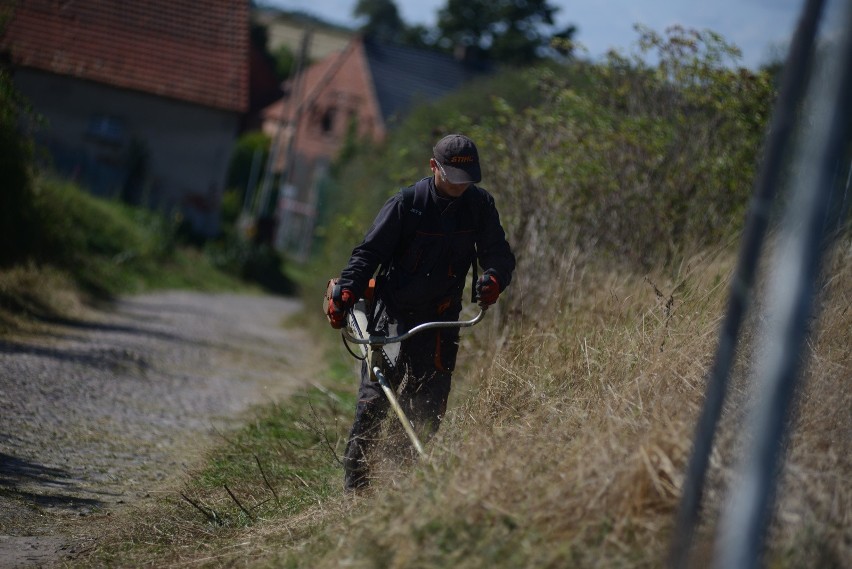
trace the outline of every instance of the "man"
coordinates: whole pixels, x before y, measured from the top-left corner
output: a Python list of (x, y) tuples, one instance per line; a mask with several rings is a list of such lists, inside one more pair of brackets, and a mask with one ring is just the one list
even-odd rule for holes
[[(480, 306), (486, 307), (496, 302), (500, 294), (510, 283), (515, 263), (491, 195), (476, 185), (482, 179), (478, 151), (471, 138), (456, 133), (443, 138), (435, 145), (430, 163), (432, 175), (401, 191), (386, 202), (361, 244), (356, 247), (338, 282), (337, 292), (327, 305), (327, 316), (334, 329), (345, 326), (346, 313), (364, 293), (371, 278), (380, 266), (375, 292), (375, 308), (370, 314), (369, 333), (387, 333), (388, 322), (396, 322), (398, 334), (426, 321), (457, 321), (462, 307), (462, 295), (469, 269), (478, 263), (485, 270), (474, 286)], [(430, 435), (436, 430), (445, 412), (458, 348), (459, 328), (445, 328), (422, 332), (402, 342), (394, 375), (389, 381), (396, 387), (402, 383), (399, 399), (416, 428)], [(376, 436), (375, 432), (389, 405), (377, 382), (371, 381), (367, 366), (363, 364), (356, 413), (344, 459), (346, 489), (353, 490), (369, 484), (366, 452)]]

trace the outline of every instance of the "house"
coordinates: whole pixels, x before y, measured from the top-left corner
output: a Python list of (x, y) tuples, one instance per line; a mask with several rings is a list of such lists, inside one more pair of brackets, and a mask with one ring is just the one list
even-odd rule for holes
[(12, 15), (0, 40), (0, 50), (11, 63), (16, 87), (31, 103), (34, 111), (46, 119), (46, 126), (36, 133), (36, 142), (48, 150), (56, 172), (79, 181), (97, 195), (117, 197), (183, 216), (197, 234), (207, 237), (217, 234), (220, 203), (228, 164), (241, 119), (248, 106), (249, 34), (249, 1), (217, 0), (147, 0), (143, 2), (121, 2), (114, 0), (76, 0), (68, 3), (51, 0), (22, 0), (13, 4)]
[(273, 140), (273, 166), (270, 170), (280, 176), (276, 217), (279, 224), (275, 242), (279, 248), (305, 254), (308, 249), (321, 198), (321, 188), (330, 165), (341, 148), (350, 129), (360, 139), (383, 140), (391, 127), (416, 105), (435, 100), (456, 90), (468, 81), (489, 72), (490, 67), (464, 62), (444, 53), (395, 44), (381, 43), (361, 36), (353, 38), (343, 50), (329, 55), (306, 69), (285, 87), (285, 96), (263, 111), (263, 129)]

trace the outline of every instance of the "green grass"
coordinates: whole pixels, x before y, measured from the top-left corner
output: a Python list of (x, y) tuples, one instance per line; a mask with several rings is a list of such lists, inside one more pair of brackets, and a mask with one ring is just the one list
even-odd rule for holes
[(177, 220), (156, 212), (128, 206), (117, 201), (96, 198), (73, 184), (48, 177), (35, 178), (31, 208), (33, 213), (25, 229), (31, 238), (27, 258), (0, 270), (0, 332), (9, 332), (33, 320), (73, 316), (84, 302), (111, 300), (115, 296), (157, 289), (177, 288), (210, 291), (241, 290), (246, 292), (260, 290), (235, 275), (221, 271), (202, 250), (182, 245), (178, 237)]
[(205, 262), (198, 251), (181, 247), (178, 238), (178, 221), (165, 215), (126, 205), (117, 201), (96, 198), (73, 184), (50, 178), (41, 178), (36, 181), (37, 206), (41, 220), (41, 244), (38, 259), (41, 263), (60, 268), (68, 272), (83, 290), (97, 295), (106, 296), (164, 287), (187, 287), (211, 290), (235, 287), (237, 280), (224, 275)]
[[(222, 443), (209, 454), (202, 467), (187, 473), (181, 489), (162, 498), (149, 511), (134, 513), (118, 525), (119, 529), (100, 543), (97, 550), (81, 561), (80, 566), (157, 566), (202, 558), (212, 553), (219, 563), (235, 562), (245, 556), (239, 545), (247, 539), (262, 539), (265, 549), (277, 544), (284, 548), (302, 540), (316, 547), (311, 536), (321, 536), (330, 519), (323, 515), (342, 495), (342, 468), (339, 461), (354, 406), (354, 392), (346, 386), (351, 383), (351, 370), (340, 363), (325, 384), (331, 387), (305, 389), (285, 401), (257, 409), (244, 427), (236, 432), (223, 434)], [(271, 556), (278, 560), (281, 552), (276, 549)]]

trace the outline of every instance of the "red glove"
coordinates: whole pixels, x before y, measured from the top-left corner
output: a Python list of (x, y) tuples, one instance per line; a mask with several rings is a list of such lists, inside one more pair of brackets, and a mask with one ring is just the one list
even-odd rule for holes
[(353, 293), (348, 289), (341, 289), (335, 286), (335, 290), (327, 305), (326, 314), (331, 326), (336, 329), (340, 329), (344, 327), (346, 322), (346, 311), (355, 305), (355, 298)]
[(484, 308), (494, 304), (497, 300), (501, 291), (499, 283), (495, 276), (489, 274), (485, 274), (478, 279), (476, 285), (476, 291), (479, 305)]

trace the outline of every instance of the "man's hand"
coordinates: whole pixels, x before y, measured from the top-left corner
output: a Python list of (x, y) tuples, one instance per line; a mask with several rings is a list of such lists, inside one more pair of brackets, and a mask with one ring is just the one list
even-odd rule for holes
[(480, 307), (485, 308), (496, 303), (501, 291), (499, 283), (495, 276), (490, 274), (485, 274), (477, 280), (476, 287), (477, 296)]
[(336, 329), (340, 329), (345, 326), (347, 310), (354, 306), (356, 300), (353, 293), (348, 289), (342, 289), (338, 286), (335, 286), (333, 295), (329, 300), (327, 307), (326, 314), (331, 326)]

